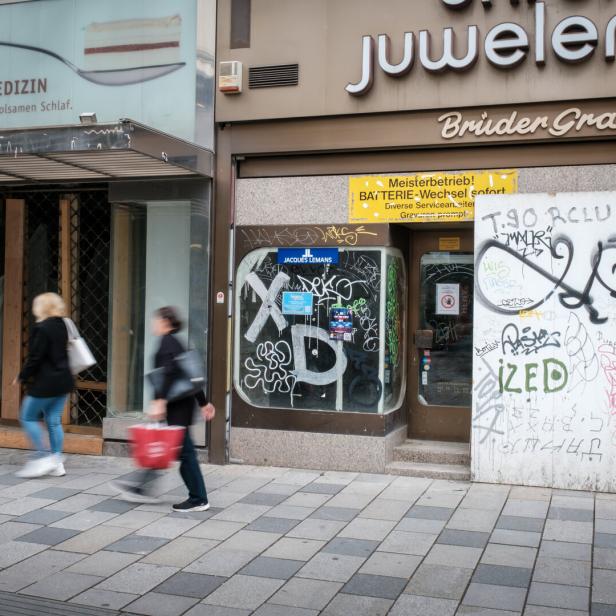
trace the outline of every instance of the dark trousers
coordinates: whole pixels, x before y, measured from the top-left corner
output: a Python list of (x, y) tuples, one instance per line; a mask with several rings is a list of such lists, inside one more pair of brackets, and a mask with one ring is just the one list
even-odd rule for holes
[(196, 503), (200, 503), (207, 502), (207, 494), (204, 480), (197, 457), (197, 453), (188, 428), (186, 428), (184, 440), (179, 459), (180, 461), (180, 474), (189, 492), (189, 501)]
[[(179, 458), (180, 464), (180, 474), (189, 492), (189, 500), (197, 505), (208, 501), (204, 479), (199, 464), (195, 447), (187, 427), (185, 432), (185, 436)], [(159, 472), (151, 469), (146, 469), (143, 474), (139, 483), (143, 485), (156, 479)]]

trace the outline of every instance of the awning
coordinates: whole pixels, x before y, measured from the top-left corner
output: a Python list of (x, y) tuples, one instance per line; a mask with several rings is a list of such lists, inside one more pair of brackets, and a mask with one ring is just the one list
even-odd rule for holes
[(122, 120), (117, 123), (52, 127), (0, 131), (0, 185), (39, 183), (94, 181), (105, 181), (146, 178), (161, 178), (212, 177), (213, 167), (213, 155), (211, 151), (129, 120)]

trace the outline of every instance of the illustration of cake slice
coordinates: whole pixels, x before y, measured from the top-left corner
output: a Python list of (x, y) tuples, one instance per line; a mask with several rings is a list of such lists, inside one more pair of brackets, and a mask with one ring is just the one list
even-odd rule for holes
[(85, 28), (84, 70), (118, 70), (138, 67), (167, 65), (180, 62), (181, 22), (180, 14), (167, 17), (148, 19), (133, 19), (91, 23)]

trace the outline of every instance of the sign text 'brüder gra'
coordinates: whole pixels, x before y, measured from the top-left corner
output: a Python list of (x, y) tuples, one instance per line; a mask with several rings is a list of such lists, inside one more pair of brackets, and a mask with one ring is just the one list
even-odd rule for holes
[[(519, 5), (519, 10), (530, 10), (534, 11), (534, 32), (529, 32), (517, 23), (507, 22), (496, 24), (486, 33), (483, 42), (483, 53), (490, 64), (501, 69), (511, 69), (519, 65), (532, 53), (535, 63), (542, 66), (547, 60), (546, 49), (549, 43), (556, 58), (565, 63), (579, 63), (590, 59), (600, 45), (603, 33), (603, 57), (606, 62), (613, 62), (616, 57), (616, 15), (611, 18), (605, 26), (599, 26), (587, 17), (580, 15), (567, 16), (558, 22), (549, 35), (546, 25), (547, 10), (546, 2), (529, 0), (527, 9), (518, 1), (511, 0), (512, 5)], [(433, 32), (421, 29), (418, 36), (418, 48), (419, 62), (426, 71), (433, 73), (470, 70), (480, 57), (481, 33), (477, 25), (468, 25), (466, 29), (466, 45), (462, 42), (454, 44), (456, 36), (461, 36), (450, 26), (442, 30), (442, 41), (440, 45), (433, 45)], [(407, 30), (404, 34), (404, 51), (399, 62), (392, 62), (389, 35), (378, 34), (375, 54), (375, 38), (369, 34), (362, 37), (361, 79), (357, 82), (348, 84), (345, 89), (349, 94), (357, 96), (367, 93), (372, 87), (376, 60), (380, 69), (390, 77), (401, 77), (413, 69), (416, 53), (415, 33)], [(468, 6), (473, 0), (441, 0), (448, 9), (459, 9)], [(482, 4), (487, 8), (492, 4), (491, 0), (483, 0)], [(442, 48), (442, 55), (434, 54), (434, 47)]]

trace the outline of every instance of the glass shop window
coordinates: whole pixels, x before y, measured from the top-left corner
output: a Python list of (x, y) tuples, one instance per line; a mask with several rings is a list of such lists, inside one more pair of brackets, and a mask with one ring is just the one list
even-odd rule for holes
[(405, 389), (405, 348), (406, 273), (402, 255), (398, 250), (387, 248), (347, 248), (333, 249), (337, 256), (337, 263), (282, 264), (277, 248), (263, 248), (249, 253), (239, 264), (236, 281), (234, 379), (235, 388), (245, 401), (256, 407), (306, 410), (384, 413), (394, 410), (401, 405)]

